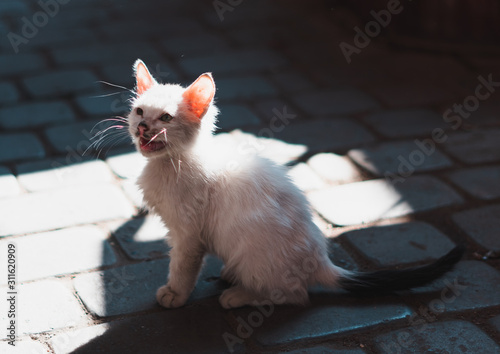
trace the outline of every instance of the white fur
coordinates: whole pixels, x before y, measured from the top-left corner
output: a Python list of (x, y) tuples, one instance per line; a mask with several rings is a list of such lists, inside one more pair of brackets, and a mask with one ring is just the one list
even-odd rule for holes
[[(162, 151), (146, 154), (148, 162), (138, 182), (144, 193), (144, 199), (151, 210), (159, 215), (169, 229), (168, 242), (172, 248), (168, 283), (157, 291), (157, 298), (160, 304), (169, 308), (183, 306), (194, 287), (204, 256), (207, 252), (219, 256), (224, 262), (222, 277), (234, 285), (221, 294), (220, 303), (225, 308), (272, 303), (304, 304), (308, 302), (307, 286), (319, 283), (334, 288), (339, 277), (350, 273), (330, 263), (328, 258), (325, 238), (312, 220), (310, 207), (303, 193), (290, 181), (285, 169), (262, 157), (240, 153), (238, 146), (221, 147), (213, 142), (212, 132), (218, 111), (212, 103), (200, 122), (193, 122), (182, 95), (185, 89), (177, 85), (155, 84), (135, 100), (129, 118), (130, 133), (137, 145), (137, 127), (141, 119), (136, 113), (136, 108), (141, 107), (154, 133), (166, 127), (168, 147)], [(168, 124), (154, 118), (166, 112), (175, 117)], [(161, 134), (157, 139), (165, 139)]]

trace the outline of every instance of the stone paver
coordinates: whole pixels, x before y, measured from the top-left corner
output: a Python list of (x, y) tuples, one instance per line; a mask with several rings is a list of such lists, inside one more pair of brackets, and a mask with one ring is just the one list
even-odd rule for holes
[(15, 354), (38, 353), (45, 353), (49, 350), (41, 343), (31, 339), (25, 339), (23, 340), (18, 340), (15, 342), (15, 346), (12, 346), (5, 341), (0, 341), (0, 351), (3, 353)]
[(203, 33), (199, 34), (186, 36), (177, 36), (166, 39), (161, 42), (166, 51), (178, 55), (187, 55), (192, 54), (196, 55), (210, 53), (216, 53), (220, 51), (227, 51), (228, 45), (227, 41), (219, 36), (211, 33)]
[[(55, 329), (73, 326), (87, 322), (87, 317), (73, 293), (67, 287), (57, 280), (44, 280), (33, 283), (18, 285), (17, 308), (17, 316), (18, 320), (17, 324), (18, 334), (38, 333)], [(0, 322), (3, 328), (7, 328), (6, 322), (8, 319), (5, 312), (0, 315)], [(5, 330), (0, 333), (0, 338), (6, 338)]]
[(292, 179), (292, 180), (301, 190), (306, 191), (316, 190), (320, 189), (326, 185), (321, 179), (307, 164), (303, 163), (299, 163), (293, 167), (289, 171), (289, 175)]
[(366, 223), (388, 218), (401, 216), (431, 210), (438, 208), (463, 203), (462, 198), (451, 188), (435, 178), (428, 176), (416, 176), (407, 178), (402, 184), (394, 185), (386, 180), (374, 180), (354, 183), (333, 187), (319, 191), (309, 193), (310, 200), (315, 209), (334, 224), (341, 225), (352, 225)]
[(500, 239), (498, 236), (498, 232), (500, 225), (500, 205), (497, 204), (489, 206), (463, 211), (453, 215), (453, 221), (470, 237), (478, 244), (487, 249), (494, 251), (500, 251)]
[(0, 76), (15, 76), (21, 74), (28, 74), (33, 71), (45, 68), (45, 61), (42, 56), (36, 53), (19, 53), (17, 54), (6, 54), (0, 55), (0, 61), (2, 64), (0, 67)]
[(293, 98), (295, 103), (308, 114), (315, 116), (336, 115), (340, 115), (356, 113), (377, 109), (379, 106), (378, 102), (371, 97), (364, 93), (355, 89), (346, 89), (342, 90), (337, 90), (320, 92), (306, 93), (295, 95)]
[(423, 261), (430, 261), (438, 258), (442, 256), (452, 249), (455, 245), (452, 241), (438, 230), (426, 223), (420, 222), (410, 222), (399, 224), (371, 227), (344, 233), (342, 237), (346, 240), (366, 257), (379, 266), (383, 267)]
[(273, 135), (277, 138), (295, 144), (303, 144), (308, 146), (310, 152), (316, 152), (328, 150), (340, 150), (374, 141), (374, 137), (362, 126), (357, 123), (347, 119), (341, 118), (336, 119), (324, 119), (305, 122), (293, 122), (286, 126), (281, 130), (276, 130)]
[(316, 354), (327, 354), (331, 353), (344, 354), (362, 354), (366, 353), (366, 352), (360, 349), (340, 349), (329, 347), (323, 345), (312, 347), (307, 348), (294, 350), (290, 351), (284, 351), (279, 353), (302, 354), (309, 354), (307, 353)]
[(190, 58), (180, 61), (180, 65), (185, 72), (194, 77), (199, 75), (204, 72), (213, 71), (215, 75), (224, 74), (238, 73), (242, 70), (249, 71), (255, 71), (270, 70), (277, 67), (283, 66), (287, 64), (287, 60), (279, 54), (273, 51), (264, 49), (248, 49), (250, 50), (231, 51), (224, 53), (220, 53), (208, 55), (203, 55), (196, 57), (191, 56)]
[(93, 73), (87, 70), (61, 70), (57, 71), (49, 72), (29, 77), (23, 80), (24, 85), (30, 94), (35, 97), (40, 98), (59, 96), (67, 95), (71, 93), (75, 93), (83, 91), (90, 91), (95, 90), (98, 79)]
[[(314, 299), (312, 307), (305, 309), (285, 307), (276, 307), (272, 310), (268, 307), (263, 311), (244, 309), (234, 311), (234, 315), (243, 329), (244, 323), (253, 330), (255, 339), (262, 345), (272, 345), (283, 344), (306, 339), (319, 338), (334, 334), (343, 333), (392, 321), (402, 319), (411, 314), (411, 310), (405, 306), (397, 304), (370, 304), (353, 301), (353, 303), (331, 305), (333, 301), (330, 294), (330, 304), (324, 303), (329, 299), (324, 299), (319, 306), (314, 306)], [(249, 324), (258, 323), (259, 325), (250, 326)], [(287, 325), (283, 326), (285, 320)]]
[(389, 137), (400, 137), (417, 136), (421, 135), (430, 137), (433, 130), (437, 128), (445, 129), (449, 127), (438, 113), (427, 109), (401, 109), (399, 110), (390, 110), (372, 114), (365, 117), (363, 120), (379, 133)]
[(375, 337), (376, 348), (382, 353), (415, 353), (419, 352), (438, 353), (496, 353), (500, 352), (500, 347), (487, 335), (476, 326), (469, 322), (457, 320), (430, 324), (426, 323), (420, 326), (407, 328), (395, 331)]
[(9, 104), (15, 102), (19, 100), (19, 92), (17, 88), (13, 85), (7, 82), (0, 82), (0, 92), (2, 92), (2, 95), (0, 95), (0, 104), (4, 105), (5, 104)]
[[(109, 118), (116, 116), (125, 116), (129, 109), (130, 105), (128, 101), (131, 96), (128, 92), (124, 92), (118, 95), (103, 96), (95, 95), (83, 95), (76, 98), (76, 103), (83, 112), (85, 113), (86, 117), (98, 116)], [(120, 92), (117, 88), (115, 92)]]
[[(62, 188), (55, 191), (40, 192), (28, 194), (17, 197), (4, 198), (0, 200), (0, 209), (3, 215), (3, 221), (0, 225), (0, 236), (29, 233), (88, 223), (129, 217), (134, 214), (134, 209), (118, 187), (111, 184), (102, 184)], [(26, 220), (26, 215), (30, 215), (29, 221)]]
[(429, 285), (411, 290), (415, 294), (427, 294), (428, 301), (425, 302), (428, 310), (436, 316), (443, 313), (451, 313), (456, 311), (477, 310), (500, 305), (500, 299), (497, 295), (500, 290), (500, 272), (485, 263), (478, 261), (470, 261), (466, 260), (457, 264), (453, 270)]
[(134, 179), (138, 177), (141, 173), (147, 161), (147, 159), (137, 152), (132, 152), (134, 153), (122, 154), (106, 158), (106, 161), (114, 173), (119, 177), (125, 179), (129, 178)]
[(75, 114), (69, 105), (61, 101), (34, 103), (8, 107), (0, 109), (0, 128), (7, 129), (21, 129), (26, 128), (31, 129), (35, 127), (59, 123), (67, 123), (75, 120)]
[(96, 338), (103, 335), (109, 328), (111, 326), (107, 323), (75, 330), (70, 330), (63, 333), (59, 333), (54, 336), (50, 339), (50, 343), (56, 354), (68, 354), (73, 352), (80, 347), (91, 341)]
[(390, 84), (374, 85), (374, 88), (371, 93), (378, 99), (385, 104), (394, 108), (407, 107), (423, 106), (441, 103), (446, 103), (453, 102), (456, 97), (445, 88), (435, 85), (431, 85), (424, 83), (392, 83)]
[[(109, 265), (116, 263), (116, 258), (106, 238), (106, 232), (94, 226), (82, 226), (19, 237), (13, 240), (9, 238), (0, 240), (0, 248), (6, 250), (8, 244), (13, 242), (20, 251), (23, 256), (31, 260), (22, 264), (17, 273), (17, 280), (22, 282), (28, 280), (32, 280), (50, 276), (73, 273)], [(0, 285), (6, 284), (6, 277), (0, 280)]]
[(28, 133), (21, 133), (1, 134), (0, 132), (0, 162), (11, 162), (17, 160), (37, 159), (45, 157), (45, 150), (41, 142), (34, 134)]
[(483, 163), (488, 162), (492, 162), (500, 160), (500, 129), (493, 129), (487, 130), (476, 130), (472, 132), (459, 132), (451, 134), (445, 143), (444, 146), (447, 152), (460, 161), (471, 164)]
[(73, 161), (67, 158), (62, 158), (23, 163), (17, 166), (18, 180), (21, 185), (28, 191), (33, 192), (61, 188), (61, 187), (74, 186), (89, 184), (94, 184), (97, 182), (113, 182), (113, 176), (109, 168), (104, 162), (99, 160), (79, 159), (78, 156), (72, 156), (78, 158)]
[[(159, 308), (155, 298), (157, 288), (165, 284), (168, 272), (169, 259), (162, 259), (91, 273), (77, 275), (74, 280), (75, 289), (85, 305), (92, 313), (100, 317), (126, 314), (149, 309)], [(223, 283), (211, 279), (218, 276), (222, 263), (211, 256), (205, 265), (201, 273), (196, 287), (188, 301), (190, 303), (214, 296), (221, 292)]]
[(20, 193), (21, 189), (14, 175), (10, 171), (10, 170), (4, 167), (0, 166), (0, 197), (6, 197), (16, 195)]
[(220, 114), (218, 116), (217, 128), (218, 127), (224, 130), (230, 130), (236, 128), (247, 126), (252, 126), (259, 125), (261, 122), (257, 116), (247, 107), (243, 105), (227, 104), (223, 104), (219, 105)]
[(500, 179), (500, 166), (489, 166), (487, 167), (482, 167), (466, 169), (462, 169), (457, 171), (451, 172), (448, 176), (451, 181), (470, 195), (477, 198), (485, 200), (492, 200), (500, 197), (500, 185), (498, 182)]
[[(230, 333), (230, 328), (225, 319), (225, 312), (219, 307), (215, 299), (206, 303), (181, 309), (166, 310), (156, 313), (133, 317), (118, 321), (111, 322), (109, 328), (104, 334), (99, 336), (71, 352), (75, 354), (92, 353), (100, 354), (115, 353), (142, 353), (161, 354), (166, 352), (171, 353), (191, 353), (200, 352), (214, 354), (230, 352), (223, 336), (224, 333)], [(234, 343), (228, 340), (233, 353), (243, 353), (244, 345), (238, 342)]]
[(168, 254), (169, 248), (166, 243), (167, 230), (159, 217), (155, 215), (149, 215), (146, 217), (136, 218), (123, 223), (116, 224), (113, 228), (113, 234), (118, 241), (121, 247), (127, 254), (130, 258), (137, 259), (145, 259), (157, 256), (163, 256)]
[(237, 76), (239, 77), (223, 78), (219, 79), (215, 78), (217, 87), (217, 98), (222, 101), (223, 100), (248, 99), (260, 97), (272, 96), (277, 94), (278, 91), (274, 85), (265, 78), (258, 76)]
[(362, 181), (362, 176), (358, 168), (346, 157), (331, 153), (321, 153), (313, 156), (306, 162), (318, 175), (331, 184), (341, 184), (351, 182)]
[[(130, 145), (130, 139), (126, 132), (126, 126), (123, 128), (110, 128), (114, 123), (109, 121), (93, 120), (92, 121), (82, 122), (71, 124), (60, 125), (46, 129), (45, 134), (46, 138), (52, 146), (58, 153), (75, 154), (80, 156), (86, 153), (89, 154), (94, 150), (99, 151), (106, 151), (115, 146), (126, 146)], [(99, 132), (103, 132), (109, 128), (103, 135)]]
[(383, 176), (387, 173), (397, 173), (401, 174), (440, 169), (450, 167), (453, 163), (433, 145), (422, 145), (420, 141), (405, 141), (385, 143), (379, 144), (364, 148), (351, 149), (347, 155), (356, 162), (356, 163), (377, 176)]

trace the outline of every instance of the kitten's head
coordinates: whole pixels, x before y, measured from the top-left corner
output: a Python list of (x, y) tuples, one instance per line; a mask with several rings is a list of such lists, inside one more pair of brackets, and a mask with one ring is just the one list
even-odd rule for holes
[(178, 155), (193, 145), (200, 133), (211, 134), (214, 126), (217, 110), (213, 104), (213, 100), (215, 93), (215, 84), (210, 73), (203, 74), (188, 87), (184, 88), (175, 84), (159, 84), (152, 76), (146, 66), (140, 59), (134, 65), (134, 72), (136, 80), (136, 97), (133, 101), (131, 111), (128, 117), (130, 135), (139, 152), (147, 157), (156, 157), (168, 155)]

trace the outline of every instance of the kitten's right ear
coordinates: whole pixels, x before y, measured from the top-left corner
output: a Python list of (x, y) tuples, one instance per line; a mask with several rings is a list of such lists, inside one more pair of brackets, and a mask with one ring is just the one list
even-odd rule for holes
[(136, 91), (138, 95), (142, 94), (156, 83), (155, 79), (153, 78), (148, 69), (142, 60), (137, 59), (133, 66), (134, 70), (134, 74), (136, 79)]

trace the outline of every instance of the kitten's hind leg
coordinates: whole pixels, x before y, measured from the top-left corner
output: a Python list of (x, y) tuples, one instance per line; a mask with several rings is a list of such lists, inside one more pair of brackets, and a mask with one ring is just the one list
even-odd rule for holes
[(219, 302), (223, 308), (228, 309), (241, 307), (246, 305), (255, 306), (260, 305), (263, 301), (263, 299), (260, 299), (253, 294), (247, 291), (242, 285), (236, 285), (226, 290), (220, 295)]

